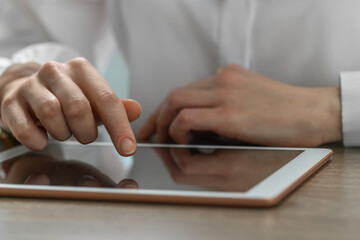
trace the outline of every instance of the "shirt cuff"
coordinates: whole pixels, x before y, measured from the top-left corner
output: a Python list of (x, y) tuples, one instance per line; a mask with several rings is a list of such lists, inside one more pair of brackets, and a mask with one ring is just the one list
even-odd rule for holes
[(41, 64), (41, 65), (49, 61), (65, 62), (70, 60), (74, 58), (82, 56), (80, 53), (68, 46), (56, 43), (47, 42), (49, 43), (44, 43), (34, 44), (20, 50), (12, 55), (11, 59), (0, 57), (0, 75), (12, 64), (20, 63), (35, 62)]
[(10, 59), (0, 57), (0, 75), (2, 75), (2, 74), (12, 63)]
[(359, 107), (360, 99), (360, 71), (353, 72), (341, 72), (340, 75), (341, 95), (342, 107), (342, 120), (343, 140), (344, 146), (351, 147), (360, 146), (360, 105)]
[(68, 46), (62, 44), (47, 42), (49, 43), (44, 43), (34, 44), (27, 47), (13, 54), (12, 59), (11, 59), (13, 63), (17, 63), (36, 62), (42, 65), (43, 64), (49, 61), (65, 62), (77, 57), (82, 56), (77, 51)]

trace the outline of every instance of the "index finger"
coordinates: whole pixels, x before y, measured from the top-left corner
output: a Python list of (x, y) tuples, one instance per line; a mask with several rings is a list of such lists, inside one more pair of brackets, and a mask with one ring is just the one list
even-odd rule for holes
[(95, 111), (109, 133), (113, 143), (119, 153), (124, 156), (133, 155), (137, 150), (135, 137), (131, 127), (124, 107), (122, 102), (108, 84), (92, 65), (85, 59), (81, 58), (77, 58), (68, 62), (66, 65), (70, 67), (71, 74), (74, 81), (81, 89), (89, 101), (94, 111)]

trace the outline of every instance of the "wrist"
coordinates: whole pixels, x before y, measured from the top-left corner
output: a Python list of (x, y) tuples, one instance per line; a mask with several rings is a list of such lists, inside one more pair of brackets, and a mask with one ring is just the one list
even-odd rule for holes
[(343, 139), (342, 128), (341, 105), (341, 96), (339, 87), (331, 87), (327, 88), (322, 88), (322, 90), (319, 99), (320, 103), (319, 104), (320, 107), (319, 112), (319, 126), (321, 126), (321, 144), (332, 142), (340, 141)]

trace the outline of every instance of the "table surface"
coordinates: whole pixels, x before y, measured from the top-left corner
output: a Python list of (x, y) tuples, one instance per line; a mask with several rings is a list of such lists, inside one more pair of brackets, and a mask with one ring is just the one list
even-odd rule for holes
[(344, 148), (337, 144), (329, 146), (335, 151), (333, 159), (298, 188), (277, 207), (264, 209), (248, 208), (174, 205), (84, 201), (8, 198), (4, 197), (0, 198), (0, 239), (117, 239), (123, 238), (128, 239), (287, 239), (359, 239), (360, 229), (360, 148)]

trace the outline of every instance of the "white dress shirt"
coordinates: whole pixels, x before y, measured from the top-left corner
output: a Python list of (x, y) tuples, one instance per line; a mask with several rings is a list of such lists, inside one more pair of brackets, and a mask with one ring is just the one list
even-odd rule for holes
[(119, 45), (125, 57), (130, 73), (130, 97), (140, 102), (143, 108), (143, 114), (134, 126), (136, 130), (172, 89), (212, 76), (218, 67), (230, 64), (238, 64), (244, 67), (279, 81), (295, 85), (314, 87), (341, 85), (343, 134), (345, 146), (360, 146), (360, 57), (360, 0), (164, 0), (0, 0), (0, 68), (0, 72), (14, 62), (36, 61), (43, 63), (49, 60), (64, 61), (76, 56), (83, 56), (89, 59), (101, 72), (105, 67), (112, 51)]

